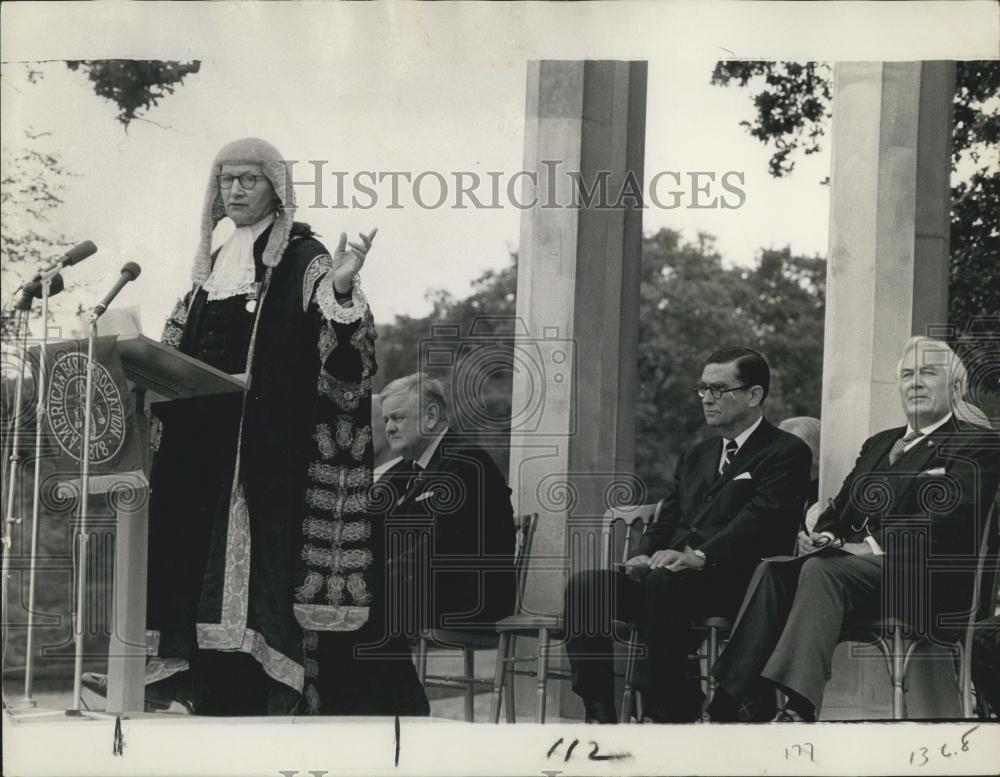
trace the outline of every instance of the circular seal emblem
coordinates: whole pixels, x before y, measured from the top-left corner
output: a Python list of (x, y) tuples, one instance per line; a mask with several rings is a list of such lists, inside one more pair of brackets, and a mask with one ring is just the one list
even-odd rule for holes
[[(46, 411), (49, 427), (61, 450), (78, 461), (82, 461), (82, 451), (86, 394), (86, 355), (79, 353), (64, 353), (54, 361), (48, 390)], [(108, 462), (118, 454), (124, 444), (126, 428), (126, 413), (120, 390), (110, 373), (103, 365), (95, 362), (93, 384), (94, 390), (90, 434), (90, 463), (97, 465)]]

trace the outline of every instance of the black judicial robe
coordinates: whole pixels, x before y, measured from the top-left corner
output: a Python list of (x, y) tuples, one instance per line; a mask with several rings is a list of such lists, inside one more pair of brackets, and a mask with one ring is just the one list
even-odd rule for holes
[(265, 268), (260, 261), (269, 232), (265, 231), (253, 244), (260, 292), (255, 307), (243, 295), (211, 302), (201, 287), (188, 295), (169, 320), (163, 341), (224, 371), (249, 374), (247, 393), (170, 403), (162, 412), (163, 434), (153, 467), (150, 518), (149, 627), (161, 630), (161, 655), (186, 655), (195, 647), (249, 653), (269, 677), (299, 692), (306, 682), (302, 646), (304, 630), (354, 630), (366, 621), (372, 600), (372, 566), (376, 558), (365, 510), (373, 463), (370, 408), (371, 376), (375, 373), (374, 326), (370, 310), (350, 324), (325, 318), (315, 300), (321, 277), (333, 267), (331, 257), (305, 224), (295, 224), (286, 250), (276, 268)]

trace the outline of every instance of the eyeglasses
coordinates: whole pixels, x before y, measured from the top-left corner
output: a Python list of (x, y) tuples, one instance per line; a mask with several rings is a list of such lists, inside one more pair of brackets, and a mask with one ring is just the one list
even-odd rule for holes
[(710, 393), (714, 400), (721, 399), (724, 394), (752, 387), (750, 384), (729, 388), (723, 388), (715, 386), (708, 386), (699, 384), (694, 389), (699, 398), (703, 398)]
[(238, 180), (242, 189), (249, 191), (253, 189), (256, 185), (258, 180), (265, 178), (265, 176), (248, 173), (244, 173), (237, 176), (230, 174), (221, 174), (217, 176), (218, 182), (221, 189), (228, 190), (232, 188), (234, 182)]

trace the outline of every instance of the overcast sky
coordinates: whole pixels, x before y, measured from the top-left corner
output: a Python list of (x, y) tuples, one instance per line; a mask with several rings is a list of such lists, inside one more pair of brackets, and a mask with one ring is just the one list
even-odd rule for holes
[[(24, 126), (52, 133), (40, 141), (61, 154), (66, 169), (74, 173), (53, 226), (72, 240), (92, 239), (101, 252), (74, 272), (94, 278), (98, 288), (110, 285), (123, 261), (138, 261), (143, 276), (123, 293), (119, 305), (140, 304), (146, 332), (156, 334), (172, 302), (186, 290), (210, 160), (223, 143), (254, 134), (272, 141), (288, 159), (325, 160), (326, 171), (345, 171), (349, 178), (359, 171), (502, 173), (504, 182), (522, 165), (526, 66), (529, 59), (596, 57), (647, 59), (649, 63), (645, 169), (646, 182), (660, 171), (743, 173), (746, 203), (739, 209), (693, 210), (688, 192), (677, 209), (649, 208), (644, 214), (644, 232), (671, 226), (692, 239), (700, 229), (714, 234), (727, 262), (749, 264), (761, 248), (789, 246), (798, 253), (826, 255), (828, 190), (817, 183), (829, 173), (829, 150), (800, 160), (794, 176), (776, 181), (767, 174), (768, 151), (738, 124), (754, 114), (747, 91), (708, 85), (717, 58), (768, 55), (765, 28), (750, 37), (732, 6), (672, 4), (577, 5), (566, 13), (551, 5), (510, 6), (378, 4), (372, 7), (303, 4), (259, 5), (247, 3), (192, 6), (37, 4), (14, 16), (4, 4), (4, 60), (117, 56), (203, 60), (201, 69), (126, 132), (115, 120), (115, 105), (96, 96), (83, 76), (56, 62), (43, 66), (44, 79), (28, 84), (23, 65), (3, 66), (3, 143), (16, 143)], [(332, 245), (341, 231), (380, 230), (363, 278), (378, 321), (403, 313), (420, 316), (429, 310), (424, 293), (439, 287), (463, 297), (483, 270), (503, 266), (517, 245), (520, 211), (509, 206), (498, 209), (419, 208), (404, 182), (400, 209), (387, 208), (387, 185), (379, 187), (380, 201), (372, 210), (300, 208), (298, 219), (308, 221)], [(780, 42), (782, 56), (819, 59), (836, 57), (817, 30)], [(335, 178), (326, 177), (325, 203), (336, 202)], [(834, 14), (818, 23), (832, 33), (840, 22)], [(427, 181), (423, 199), (435, 199), (437, 186)], [(311, 204), (310, 190), (299, 188), (300, 206)], [(312, 177), (304, 163), (296, 170), (298, 179)]]

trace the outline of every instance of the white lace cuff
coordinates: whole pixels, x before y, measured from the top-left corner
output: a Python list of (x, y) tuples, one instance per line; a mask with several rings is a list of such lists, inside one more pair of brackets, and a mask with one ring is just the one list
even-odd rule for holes
[(333, 282), (333, 272), (326, 272), (316, 286), (315, 299), (316, 303), (325, 319), (342, 324), (352, 323), (362, 318), (369, 307), (367, 299), (361, 287), (360, 275), (356, 275), (353, 280), (351, 304), (346, 306), (337, 302)]

